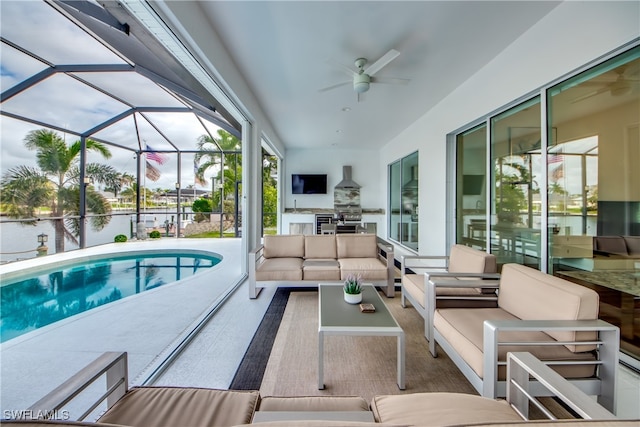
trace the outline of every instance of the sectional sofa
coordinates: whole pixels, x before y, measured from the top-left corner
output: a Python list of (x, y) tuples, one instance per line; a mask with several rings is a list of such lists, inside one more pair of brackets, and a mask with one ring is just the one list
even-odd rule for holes
[(395, 296), (395, 285), (394, 250), (392, 245), (373, 234), (338, 234), (336, 235), (268, 235), (263, 237), (263, 242), (249, 253), (249, 290), (250, 298), (256, 298), (261, 288), (268, 286), (317, 286), (319, 282), (343, 281), (350, 275), (361, 275), (364, 281), (382, 287), (387, 297)]
[[(64, 414), (64, 406), (85, 389), (99, 397), (84, 396), (81, 400), (90, 410), (69, 418), (82, 420), (102, 402), (106, 400), (106, 408), (96, 422), (74, 422), (66, 420), (4, 420), (2, 424), (34, 427), (47, 425), (99, 427), (152, 427), (173, 426), (190, 427), (263, 425), (274, 426), (459, 426), (467, 425), (510, 426), (525, 425), (530, 416), (530, 404), (544, 408), (544, 402), (532, 399), (528, 392), (531, 377), (547, 385), (550, 394), (555, 396), (575, 414), (566, 420), (535, 422), (536, 426), (555, 426), (564, 422), (573, 427), (587, 425), (591, 427), (636, 426), (639, 420), (620, 420), (579, 390), (570, 386), (565, 380), (529, 353), (510, 353), (507, 362), (511, 387), (507, 399), (500, 401), (463, 393), (415, 393), (375, 396), (370, 403), (357, 396), (261, 396), (258, 391), (240, 391), (182, 387), (142, 387), (128, 388), (127, 362), (126, 353), (111, 352), (103, 355), (28, 409), (25, 414), (49, 414), (54, 416)], [(587, 424), (574, 418), (592, 420)], [(552, 413), (559, 415), (556, 408)]]

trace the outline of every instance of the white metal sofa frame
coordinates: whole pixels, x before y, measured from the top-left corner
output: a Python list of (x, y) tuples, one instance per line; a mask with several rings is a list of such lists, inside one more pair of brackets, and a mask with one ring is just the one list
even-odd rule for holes
[[(545, 365), (598, 365), (598, 376), (593, 378), (566, 379), (569, 383), (573, 384), (585, 393), (592, 396), (598, 396), (598, 402), (610, 411), (615, 413), (617, 367), (619, 362), (619, 328), (602, 320), (485, 320), (483, 327), (483, 377), (479, 376), (464, 359), (436, 329), (432, 327), (433, 338), (429, 343), (429, 348), (433, 357), (437, 357), (436, 343), (441, 347), (472, 385), (482, 396), (490, 398), (505, 397), (507, 392), (507, 380), (498, 380), (498, 367), (507, 363), (498, 360), (499, 346), (524, 346), (541, 345), (541, 342), (511, 341), (500, 341), (499, 332), (564, 331), (597, 332), (598, 339), (591, 341), (561, 341), (545, 342), (544, 345), (597, 345), (597, 361), (544, 361)], [(472, 287), (479, 288), (486, 286), (495, 288), (495, 283), (488, 283), (482, 280), (474, 281), (432, 280), (428, 284), (428, 294), (431, 302), (429, 316), (432, 320), (435, 312), (436, 286)], [(538, 384), (532, 383), (530, 388), (532, 395), (545, 396), (548, 390)]]
[[(555, 396), (584, 420), (616, 420), (615, 415), (589, 397), (530, 353), (524, 352), (516, 352), (507, 354), (507, 380), (506, 399), (514, 410), (525, 420), (529, 420), (529, 408), (535, 406), (552, 421), (557, 419), (531, 392), (532, 380), (546, 388), (549, 396)], [(90, 406), (76, 421), (82, 421), (106, 400), (107, 411), (128, 392), (128, 383), (127, 352), (106, 352), (52, 391), (32, 406), (29, 410), (43, 414), (54, 414), (99, 380), (106, 377), (106, 391), (96, 398), (87, 398), (84, 402), (93, 402)], [(92, 393), (100, 393), (99, 389), (92, 387)], [(174, 408), (188, 412), (189, 408)]]

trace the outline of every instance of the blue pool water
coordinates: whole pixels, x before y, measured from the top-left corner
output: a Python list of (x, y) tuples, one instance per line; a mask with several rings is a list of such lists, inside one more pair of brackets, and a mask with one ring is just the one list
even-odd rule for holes
[(0, 343), (52, 323), (129, 296), (189, 277), (216, 265), (221, 261), (220, 257), (197, 252), (166, 253), (158, 252), (131, 253), (124, 255), (111, 255), (79, 263), (73, 261), (63, 265), (59, 263), (47, 270), (39, 270), (35, 273), (20, 273), (20, 277), (0, 277)]

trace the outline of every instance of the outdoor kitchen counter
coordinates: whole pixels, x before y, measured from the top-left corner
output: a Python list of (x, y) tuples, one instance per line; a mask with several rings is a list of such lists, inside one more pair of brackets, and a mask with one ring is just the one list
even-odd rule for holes
[[(299, 208), (295, 209), (291, 208), (285, 208), (284, 213), (287, 214), (331, 214), (335, 213), (335, 208)], [(364, 208), (362, 210), (362, 214), (385, 214), (385, 208), (378, 209)]]

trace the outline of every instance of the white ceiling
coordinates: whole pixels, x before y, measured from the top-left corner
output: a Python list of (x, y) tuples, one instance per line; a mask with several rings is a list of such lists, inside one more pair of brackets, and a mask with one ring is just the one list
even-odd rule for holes
[[(327, 148), (352, 147), (377, 149), (406, 128), (492, 59), (560, 3), (555, 1), (413, 1), (407, 2), (385, 1), (364, 2), (360, 1), (210, 1), (206, 2), (185, 2), (183, 7), (200, 7), (222, 40), (286, 148)], [(372, 84), (359, 103), (351, 84), (323, 93), (319, 89), (350, 79), (345, 72), (326, 62), (331, 60), (353, 68), (355, 58), (364, 57), (373, 63), (390, 49), (397, 49), (401, 54), (375, 76), (411, 79), (409, 85)]]

